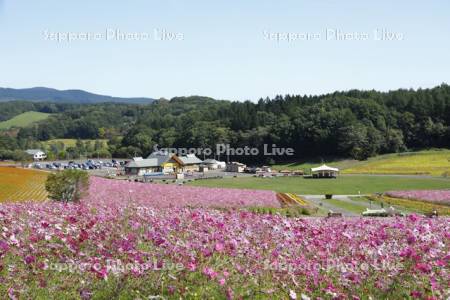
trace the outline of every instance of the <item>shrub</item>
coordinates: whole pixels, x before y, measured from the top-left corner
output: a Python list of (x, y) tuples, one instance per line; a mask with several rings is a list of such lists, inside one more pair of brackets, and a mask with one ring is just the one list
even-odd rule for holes
[(47, 179), (45, 187), (49, 194), (49, 198), (56, 201), (69, 202), (75, 202), (79, 201), (82, 197), (86, 195), (89, 187), (89, 176), (87, 172), (78, 170), (63, 170), (65, 171), (50, 174)]
[(306, 208), (302, 208), (301, 213), (303, 215), (311, 215), (311, 212)]

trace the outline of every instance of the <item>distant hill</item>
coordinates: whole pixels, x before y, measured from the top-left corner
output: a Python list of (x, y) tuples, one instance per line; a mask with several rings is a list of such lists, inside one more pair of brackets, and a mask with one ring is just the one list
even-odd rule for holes
[(43, 113), (39, 112), (29, 111), (16, 116), (13, 118), (6, 121), (0, 122), (0, 129), (8, 129), (14, 127), (26, 127), (37, 121), (45, 120), (51, 114)]
[(110, 102), (119, 103), (142, 104), (147, 104), (151, 103), (156, 99), (148, 98), (124, 98), (101, 95), (91, 93), (81, 90), (60, 90), (43, 87), (37, 87), (33, 88), (21, 89), (0, 88), (0, 102), (14, 101), (19, 100), (23, 101), (40, 102), (70, 103), (81, 104), (90, 104)]

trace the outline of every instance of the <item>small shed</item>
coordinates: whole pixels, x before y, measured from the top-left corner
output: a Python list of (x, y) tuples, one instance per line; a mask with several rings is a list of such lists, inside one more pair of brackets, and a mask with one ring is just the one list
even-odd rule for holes
[(224, 162), (218, 161), (214, 159), (207, 159), (203, 161), (203, 165), (207, 166), (210, 170), (223, 169), (227, 168), (226, 167), (226, 163)]
[(125, 165), (125, 174), (128, 175), (133, 175), (142, 176), (146, 174), (159, 172), (163, 172), (156, 158), (146, 159), (141, 158), (143, 157), (136, 157), (132, 159), (134, 160)]
[(337, 177), (339, 173), (339, 169), (338, 168), (330, 167), (324, 164), (323, 165), (315, 168), (311, 168), (311, 173), (314, 179), (315, 178), (335, 178)]

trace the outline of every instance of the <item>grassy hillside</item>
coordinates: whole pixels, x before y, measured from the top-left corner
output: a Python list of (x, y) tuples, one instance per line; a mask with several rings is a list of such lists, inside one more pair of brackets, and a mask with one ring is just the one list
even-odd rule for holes
[(30, 125), (35, 122), (47, 119), (50, 115), (50, 114), (38, 112), (30, 111), (31, 112), (26, 112), (16, 116), (13, 118), (6, 121), (0, 122), (0, 129), (8, 129), (12, 127), (26, 127)]
[(343, 174), (394, 174), (417, 175), (426, 175), (441, 176), (447, 172), (450, 176), (450, 150), (446, 149), (434, 150), (415, 152), (382, 155), (363, 161), (335, 159), (279, 164), (272, 166), (276, 170), (281, 170), (285, 169), (292, 170), (303, 170), (308, 173), (310, 168), (318, 166), (324, 163), (331, 166), (340, 168)]
[(325, 163), (330, 166), (336, 167), (342, 170), (347, 169), (359, 164), (363, 163), (356, 160), (346, 159), (309, 159), (306, 161), (295, 162), (278, 164), (272, 166), (272, 170), (292, 170), (290, 171), (298, 170), (302, 170), (308, 173), (311, 168), (319, 166)]
[[(66, 148), (69, 147), (75, 147), (77, 139), (54, 139), (50, 140), (44, 142), (46, 143), (44, 144), (49, 145), (62, 142), (65, 146)], [(106, 139), (99, 139), (98, 141), (102, 142), (105, 147), (106, 147), (108, 140)], [(97, 140), (93, 139), (91, 140), (82, 140), (83, 142), (87, 142), (89, 141), (93, 143)]]
[(446, 173), (450, 177), (450, 150), (437, 150), (433, 151), (424, 151), (412, 153), (394, 154), (382, 156), (369, 160), (362, 164), (357, 164), (349, 168), (344, 170), (344, 173), (351, 174), (401, 174), (428, 175), (441, 176)]
[(218, 179), (198, 180), (191, 183), (189, 185), (214, 187), (235, 188), (243, 188), (273, 190), (280, 192), (286, 192), (298, 194), (323, 194), (327, 193), (340, 194), (358, 194), (358, 192), (366, 194), (396, 190), (429, 189), (441, 189), (450, 187), (450, 180), (442, 178), (423, 178), (419, 177), (415, 178), (395, 176), (386, 176), (376, 175), (372, 176), (364, 175), (345, 175), (335, 179), (304, 179), (300, 177), (255, 178), (255, 177), (225, 179)]

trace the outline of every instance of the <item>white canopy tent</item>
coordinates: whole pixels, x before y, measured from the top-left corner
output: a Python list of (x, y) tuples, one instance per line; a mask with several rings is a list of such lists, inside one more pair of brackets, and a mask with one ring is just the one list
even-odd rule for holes
[(311, 172), (314, 178), (335, 178), (339, 174), (339, 170), (338, 168), (330, 167), (324, 164), (323, 165), (315, 168), (311, 168)]

